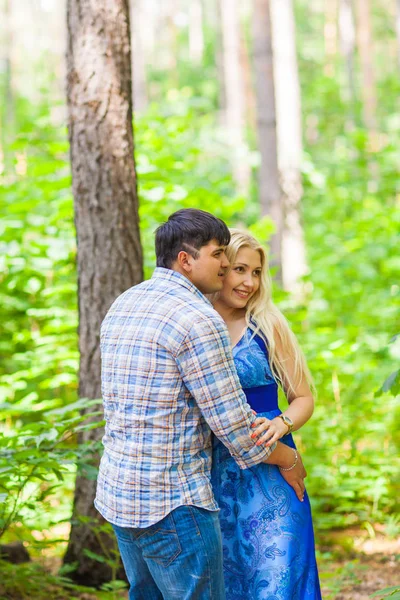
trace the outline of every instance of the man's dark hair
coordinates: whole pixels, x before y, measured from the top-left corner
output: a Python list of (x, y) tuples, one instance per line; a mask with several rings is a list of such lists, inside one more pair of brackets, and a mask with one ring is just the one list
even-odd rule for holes
[(185, 251), (195, 258), (197, 258), (201, 247), (207, 245), (210, 241), (215, 239), (219, 245), (224, 246), (228, 245), (230, 240), (230, 233), (228, 228), (224, 222), (220, 219), (207, 212), (196, 209), (182, 209), (169, 216), (168, 221), (159, 226), (156, 231), (155, 242), (157, 263), (157, 267), (170, 268), (177, 258), (180, 251)]

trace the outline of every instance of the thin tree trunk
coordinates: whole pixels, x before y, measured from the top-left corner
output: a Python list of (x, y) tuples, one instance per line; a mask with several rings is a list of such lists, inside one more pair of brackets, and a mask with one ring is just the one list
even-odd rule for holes
[[(66, 63), (65, 65), (66, 43), (66, 27), (65, 22), (66, 0), (57, 0), (52, 18), (52, 22), (47, 31), (47, 34), (50, 38), (52, 47), (56, 54), (56, 61), (55, 68), (57, 75), (53, 84), (55, 93), (57, 100), (64, 99), (65, 93)], [(66, 110), (63, 106), (63, 123), (65, 122)], [(57, 43), (54, 39), (55, 35), (57, 38)]]
[(165, 59), (165, 63), (172, 87), (177, 88), (178, 86), (178, 67), (177, 69), (179, 48), (178, 39), (178, 29), (176, 23), (176, 17), (179, 10), (179, 0), (169, 0), (165, 2), (166, 18), (165, 26), (167, 35), (166, 38), (166, 45), (163, 52)]
[(400, 0), (396, 0), (396, 14), (395, 19), (396, 23), (395, 23), (397, 39), (397, 46), (398, 66), (400, 70)]
[(11, 56), (12, 52), (12, 31), (11, 8), (10, 0), (5, 0), (4, 14), (5, 34), (5, 52), (4, 56), (5, 86), (5, 92), (4, 96), (5, 104), (5, 120), (8, 126), (12, 128), (15, 120), (14, 105), (14, 98), (12, 80), (12, 60)]
[(335, 72), (335, 66), (338, 48), (338, 0), (326, 0), (325, 9), (324, 42), (325, 40), (325, 65), (324, 70), (326, 75), (334, 78)]
[(154, 4), (149, 4), (143, 1), (142, 7), (143, 11), (144, 39), (146, 50), (146, 54), (148, 57), (149, 64), (152, 64), (156, 56), (156, 50), (160, 25), (160, 20), (162, 16), (157, 8)]
[(275, 223), (276, 231), (271, 240), (271, 266), (277, 266), (277, 279), (282, 281), (282, 242), (284, 219), (282, 196), (278, 166), (276, 114), (274, 80), (270, 10), (270, 0), (254, 0), (253, 25), (254, 60), (257, 106), (257, 125), (258, 143), (261, 159), (259, 170), (259, 196), (262, 216), (269, 215)]
[(148, 104), (146, 69), (146, 58), (144, 37), (146, 26), (143, 9), (143, 0), (130, 0), (131, 30), (132, 56), (133, 88), (133, 102), (134, 110), (138, 112), (145, 110)]
[(366, 127), (371, 133), (375, 133), (377, 128), (376, 115), (377, 108), (376, 85), (373, 64), (373, 40), (371, 22), (371, 9), (370, 0), (356, 0), (357, 4), (357, 30), (358, 46), (361, 64), (362, 82), (363, 112), (364, 123)]
[(14, 97), (12, 75), (12, 44), (13, 38), (11, 12), (11, 4), (10, 0), (3, 0), (2, 13), (3, 17), (2, 22), (2, 26), (3, 50), (1, 58), (4, 66), (3, 67), (4, 97), (2, 109), (0, 113), (0, 130), (1, 134), (0, 145), (0, 163), (3, 154), (4, 163), (7, 169), (11, 164), (11, 159), (7, 149), (13, 135), (15, 128), (15, 122)]
[[(112, 302), (121, 292), (142, 280), (142, 256), (138, 224), (138, 205), (133, 148), (131, 63), (129, 14), (128, 0), (68, 0), (67, 20), (68, 34), (67, 59), (67, 99), (69, 115), (69, 132), (78, 252), (79, 326), (80, 365), (79, 380), (79, 395), (88, 399), (101, 397), (99, 334), (101, 322)], [(77, 570), (69, 575), (77, 582), (96, 586), (110, 579), (111, 571), (109, 565), (96, 562), (85, 555), (85, 549), (102, 555), (98, 537), (90, 524), (79, 522), (80, 517), (95, 523), (100, 519), (93, 506), (95, 491), (95, 481), (86, 477), (84, 469), (78, 469), (70, 540), (64, 562), (77, 563)], [(102, 431), (96, 429), (79, 436), (82, 443), (92, 444), (101, 437)], [(98, 455), (93, 451), (93, 464), (98, 465)]]
[(224, 63), (224, 51), (223, 47), (221, 3), (217, 2), (215, 6), (215, 25), (217, 33), (216, 46), (216, 63), (219, 97), (219, 120), (222, 125), (226, 125), (227, 97), (225, 72)]
[(301, 97), (296, 48), (296, 35), (292, 0), (270, 0), (273, 48), (274, 78), (277, 120), (278, 164), (283, 195), (284, 213), (284, 224), (282, 238), (282, 276), (284, 287), (288, 290), (295, 291), (301, 278), (307, 272), (303, 230), (301, 222), (300, 209), (300, 203), (303, 191), (301, 177), (302, 147)]
[(246, 124), (243, 74), (240, 63), (240, 30), (239, 7), (237, 0), (221, 0), (221, 13), (225, 85), (226, 97), (226, 125), (228, 129), (229, 139), (232, 149), (232, 158), (233, 170), (239, 193), (247, 194), (250, 181), (250, 170), (247, 161), (247, 146), (245, 138), (245, 128)]
[(256, 104), (255, 91), (253, 79), (251, 60), (250, 56), (249, 41), (246, 36), (246, 32), (242, 26), (241, 30), (240, 41), (240, 50), (241, 68), (243, 75), (243, 79), (245, 95), (245, 109), (246, 121), (251, 130), (255, 132), (256, 126)]
[(352, 0), (340, 0), (339, 9), (339, 25), (341, 49), (345, 61), (347, 78), (347, 83), (346, 98), (349, 104), (350, 110), (350, 121), (354, 127), (356, 120), (356, 110), (355, 106), (357, 97), (355, 81), (354, 56), (355, 52), (355, 29), (353, 9), (352, 4)]
[(192, 62), (196, 64), (201, 64), (203, 56), (204, 48), (203, 19), (203, 9), (202, 0), (191, 0), (189, 6), (189, 55)]

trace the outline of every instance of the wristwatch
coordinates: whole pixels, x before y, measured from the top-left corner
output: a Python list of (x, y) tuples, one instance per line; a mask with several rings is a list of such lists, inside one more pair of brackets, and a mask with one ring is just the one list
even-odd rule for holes
[(288, 429), (287, 433), (284, 435), (288, 435), (292, 431), (293, 427), (293, 421), (287, 416), (283, 414), (281, 414), (280, 413), (279, 418), (281, 418), (285, 424), (286, 426), (287, 424)]

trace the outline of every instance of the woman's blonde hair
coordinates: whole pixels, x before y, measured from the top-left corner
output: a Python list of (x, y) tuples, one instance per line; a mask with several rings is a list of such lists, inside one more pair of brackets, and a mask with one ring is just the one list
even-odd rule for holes
[[(300, 348), (296, 338), (284, 316), (272, 302), (272, 284), (266, 251), (262, 245), (252, 236), (247, 232), (236, 229), (230, 229), (231, 239), (226, 249), (226, 255), (230, 263), (233, 264), (240, 249), (249, 248), (259, 252), (262, 266), (259, 289), (250, 300), (246, 308), (246, 322), (255, 334), (261, 335), (268, 347), (269, 358), (272, 371), (279, 383), (284, 385), (287, 391), (295, 392), (296, 387), (305, 379), (312, 389), (314, 388), (312, 377), (307, 365), (304, 355)], [(288, 358), (294, 360), (295, 369), (293, 378), (285, 371), (285, 363)], [(279, 351), (276, 343), (279, 339)]]

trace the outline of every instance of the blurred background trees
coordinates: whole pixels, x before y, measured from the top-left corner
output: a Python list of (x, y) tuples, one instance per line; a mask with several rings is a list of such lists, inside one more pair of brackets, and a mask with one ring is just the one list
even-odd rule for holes
[[(400, 532), (398, 494), (400, 413), (397, 402), (400, 347), (398, 312), (400, 295), (399, 94), (400, 7), (397, 0), (130, 0), (135, 146), (135, 168), (130, 143), (123, 161), (129, 171), (130, 189), (121, 189), (112, 177), (120, 144), (112, 137), (123, 130), (122, 120), (115, 123), (115, 132), (95, 125), (94, 112), (103, 110), (97, 91), (126, 97), (130, 85), (111, 87), (112, 76), (100, 62), (93, 70), (92, 97), (84, 87), (68, 88), (71, 123), (72, 105), (81, 106), (81, 116), (74, 116), (78, 145), (71, 144), (78, 233), (84, 240), (78, 266), (67, 130), (66, 60), (67, 36), (66, 2), (62, 0), (0, 0), (0, 166), (2, 222), (0, 293), (3, 310), (1, 323), (0, 530), (3, 542), (24, 540), (32, 556), (44, 560), (64, 554), (69, 537), (76, 471), (93, 486), (97, 471), (92, 458), (98, 447), (99, 433), (75, 435), (94, 427), (80, 416), (81, 397), (95, 398), (99, 394), (97, 368), (88, 368), (90, 389), (78, 388), (79, 359), (77, 282), (80, 271), (88, 274), (93, 291), (84, 301), (94, 342), (100, 317), (113, 297), (140, 278), (140, 248), (127, 240), (118, 216), (136, 232), (134, 167), (137, 173), (140, 232), (145, 278), (155, 266), (153, 231), (175, 209), (192, 206), (211, 211), (231, 225), (248, 227), (269, 246), (276, 284), (274, 294), (305, 349), (319, 391), (315, 416), (296, 438), (306, 457), (318, 539), (324, 540), (330, 530), (352, 526), (397, 537)], [(82, 547), (89, 559), (116, 570), (115, 554)], [(82, 49), (81, 67), (88, 68), (99, 57), (92, 38)], [(100, 227), (95, 213), (112, 196)], [(132, 268), (118, 281), (116, 262)], [(70, 43), (78, 44), (79, 26), (69, 34)], [(92, 526), (89, 515), (81, 515), (81, 523)], [(99, 206), (80, 213), (86, 202)], [(108, 137), (110, 146), (100, 146), (101, 137)], [(92, 527), (100, 542), (104, 531)], [(102, 418), (93, 404), (93, 420)]]

